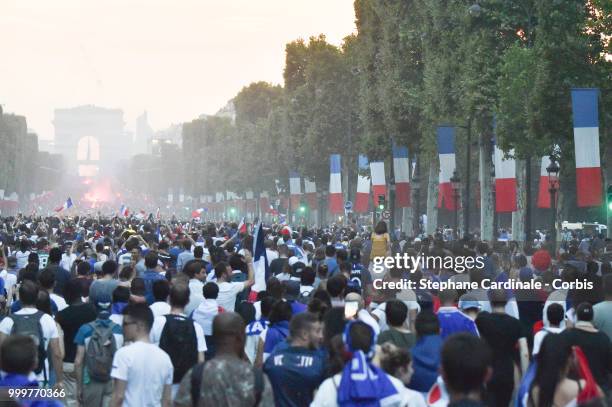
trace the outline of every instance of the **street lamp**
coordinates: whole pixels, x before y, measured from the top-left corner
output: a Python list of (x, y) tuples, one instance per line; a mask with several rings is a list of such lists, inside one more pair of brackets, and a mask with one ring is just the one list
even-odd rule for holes
[(478, 17), (480, 16), (482, 12), (482, 7), (477, 3), (473, 3), (468, 9), (468, 14), (473, 17)]
[(555, 155), (551, 153), (550, 158), (550, 163), (546, 170), (548, 174), (548, 179), (552, 213), (551, 220), (551, 227), (552, 249), (553, 257), (556, 252), (556, 200), (557, 192), (559, 189), (559, 182), (558, 177), (560, 169), (558, 164), (557, 164)]
[(450, 180), (453, 192), (454, 203), (455, 207), (455, 231), (457, 238), (459, 237), (458, 228), (458, 213), (459, 205), (458, 207), (459, 197), (460, 179), (457, 173), (456, 169), (455, 169), (452, 176)]

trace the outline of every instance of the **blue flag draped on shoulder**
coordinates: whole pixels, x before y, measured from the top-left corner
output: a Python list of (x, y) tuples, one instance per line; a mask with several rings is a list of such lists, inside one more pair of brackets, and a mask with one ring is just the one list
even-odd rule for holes
[(269, 277), (269, 270), (264, 242), (265, 234), (263, 228), (263, 224), (260, 222), (256, 227), (253, 242), (253, 266), (255, 283), (252, 288), (253, 291), (258, 292), (266, 290), (266, 282)]

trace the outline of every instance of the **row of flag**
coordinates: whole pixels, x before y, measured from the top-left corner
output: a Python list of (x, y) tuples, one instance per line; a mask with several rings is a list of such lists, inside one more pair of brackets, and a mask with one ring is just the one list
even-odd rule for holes
[[(602, 205), (602, 183), (600, 163), (598, 116), (598, 89), (580, 89), (572, 89), (571, 94), (573, 114), (576, 170), (576, 194), (578, 207), (590, 207)], [(517, 210), (516, 164), (513, 149), (505, 154), (494, 142), (493, 160), (495, 171), (496, 212), (513, 212)], [(444, 207), (450, 210), (456, 210), (456, 205), (450, 180), (456, 168), (455, 155), (455, 128), (451, 126), (440, 126), (437, 130), (437, 140), (440, 165), (438, 207)], [(538, 208), (550, 208), (551, 204), (549, 189), (549, 176), (546, 168), (550, 165), (550, 159), (547, 154), (541, 158), (539, 187), (537, 203)], [(558, 178), (550, 181), (558, 182)]]
[[(577, 203), (579, 207), (599, 206), (602, 201), (600, 158), (599, 151), (598, 106), (598, 89), (572, 89), (571, 95), (573, 111), (576, 170)], [(359, 213), (363, 213), (369, 210), (371, 195), (375, 200), (381, 195), (387, 198), (388, 192), (385, 175), (385, 161), (369, 161), (366, 155), (358, 155), (358, 175), (355, 199), (352, 210)], [(457, 209), (451, 180), (456, 167), (455, 126), (440, 126), (437, 130), (438, 155), (440, 164), (438, 206), (451, 210)], [(495, 169), (496, 212), (512, 212), (517, 210), (516, 162), (514, 158), (514, 151), (503, 152), (494, 142), (493, 159)], [(392, 145), (394, 183), (396, 184), (395, 207), (400, 208), (410, 207), (410, 182), (417, 160), (410, 162), (408, 148), (404, 146)], [(296, 170), (290, 170), (289, 175), (289, 197), (283, 196), (277, 181), (277, 188), (281, 208), (297, 208), (304, 198), (312, 210), (318, 207), (316, 183), (310, 179), (303, 179)], [(245, 202), (246, 212), (255, 212), (256, 200), (252, 191), (248, 191), (241, 195), (229, 191), (199, 197), (202, 207), (193, 211), (192, 216), (197, 218), (207, 211), (224, 210), (228, 202), (234, 205)], [(335, 214), (344, 212), (345, 206), (342, 184), (341, 158), (340, 154), (331, 154), (330, 159), (329, 200), (329, 211)], [(550, 208), (549, 180), (546, 168), (550, 165), (549, 155), (541, 157), (540, 181), (537, 204), (541, 208)], [(263, 191), (258, 199), (260, 207), (265, 212), (273, 212), (268, 193)], [(169, 191), (169, 201), (172, 201), (172, 191)]]

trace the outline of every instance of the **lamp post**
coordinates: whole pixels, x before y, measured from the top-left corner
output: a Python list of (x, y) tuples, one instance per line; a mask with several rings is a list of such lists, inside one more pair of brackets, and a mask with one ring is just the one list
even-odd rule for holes
[(415, 199), (413, 217), (416, 217), (416, 221), (413, 225), (415, 229), (415, 237), (421, 234), (421, 227), (420, 204), (420, 180), (417, 174), (413, 175), (411, 184), (415, 192), (414, 195)]
[(495, 171), (495, 167), (491, 165), (491, 173), (490, 171), (491, 179), (491, 188), (493, 203), (493, 238), (495, 242), (497, 240), (498, 228), (497, 224), (498, 218), (497, 220), (496, 203), (496, 192)]
[(559, 187), (558, 177), (560, 169), (558, 164), (557, 164), (555, 155), (551, 153), (550, 158), (550, 163), (546, 170), (548, 174), (548, 179), (550, 196), (551, 204), (551, 228), (552, 250), (554, 256), (556, 252), (556, 198)]
[(455, 207), (455, 233), (457, 238), (459, 237), (458, 226), (459, 197), (460, 179), (458, 176), (456, 169), (455, 169), (452, 176), (450, 180), (453, 192), (454, 203)]

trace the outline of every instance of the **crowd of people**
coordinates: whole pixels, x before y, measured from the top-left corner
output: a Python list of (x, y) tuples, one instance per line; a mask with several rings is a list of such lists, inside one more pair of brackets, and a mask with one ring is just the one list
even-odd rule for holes
[[(86, 216), (72, 218), (52, 217), (20, 217), (0, 218), (0, 308), (0, 397), (10, 405), (121, 406), (437, 406), (606, 406), (612, 390), (612, 242), (599, 236), (589, 239), (568, 239), (562, 251), (554, 252), (510, 241), (484, 242), (470, 236), (450, 241), (441, 233), (413, 238), (388, 232), (383, 220), (371, 228), (335, 225), (320, 229), (292, 228), (285, 224), (251, 225), (253, 230), (231, 222), (200, 222), (169, 219)], [(460, 272), (440, 265), (409, 270), (391, 266), (378, 273), (371, 268), (375, 258), (398, 254), (482, 258), (483, 267)], [(447, 289), (440, 291), (386, 284), (384, 289), (374, 289), (375, 279), (389, 283), (405, 281), (542, 281), (543, 289)], [(556, 289), (554, 282), (589, 281), (591, 289), (569, 287)], [(14, 393), (13, 389), (32, 389), (29, 393)]]

